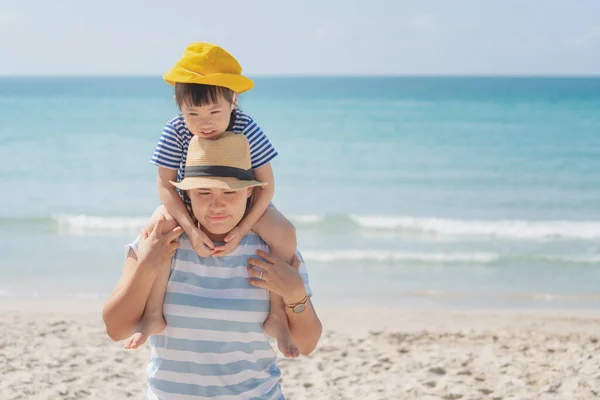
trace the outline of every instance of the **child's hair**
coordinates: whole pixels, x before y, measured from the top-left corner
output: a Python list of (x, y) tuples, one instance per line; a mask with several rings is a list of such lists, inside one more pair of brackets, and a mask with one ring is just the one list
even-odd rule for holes
[(180, 109), (183, 104), (194, 107), (199, 107), (217, 103), (219, 97), (223, 96), (229, 103), (233, 103), (234, 92), (227, 88), (219, 86), (199, 84), (189, 83), (175, 83), (175, 99)]

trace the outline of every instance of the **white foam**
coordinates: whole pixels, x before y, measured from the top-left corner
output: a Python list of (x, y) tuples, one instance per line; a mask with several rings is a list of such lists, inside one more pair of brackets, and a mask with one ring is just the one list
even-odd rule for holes
[(112, 217), (105, 217), (82, 215), (61, 214), (53, 217), (53, 219), (58, 223), (59, 227), (71, 231), (104, 230), (115, 231), (132, 230), (137, 230), (144, 226), (148, 218)]
[[(338, 216), (321, 216), (312, 214), (288, 216), (291, 221), (301, 227), (314, 225), (325, 227), (330, 225), (334, 228), (349, 229), (348, 223), (359, 229), (391, 231), (418, 234), (434, 235), (448, 238), (465, 236), (470, 237), (488, 236), (493, 237), (530, 240), (558, 238), (577, 239), (600, 239), (600, 221), (559, 221), (497, 220), (474, 220), (431, 218), (424, 218), (405, 216), (364, 216), (360, 215)], [(61, 214), (53, 217), (58, 224), (60, 228), (73, 232), (101, 230), (110, 231), (134, 231), (142, 228), (149, 217), (109, 217), (67, 214)]]
[(393, 261), (425, 262), (470, 263), (490, 263), (495, 261), (500, 257), (496, 254), (492, 253), (429, 253), (407, 252), (382, 251), (370, 250), (337, 250), (335, 251), (306, 251), (302, 253), (303, 257), (306, 261), (328, 262), (345, 261), (376, 261), (380, 262)]
[(372, 229), (394, 230), (456, 236), (492, 236), (509, 238), (528, 239), (561, 238), (588, 239), (600, 239), (600, 222), (594, 221), (537, 221), (515, 220), (467, 220), (432, 218), (399, 217), (395, 216), (366, 216), (352, 215), (351, 217), (360, 227)]
[(455, 263), (472, 264), (511, 263), (515, 261), (526, 262), (546, 262), (556, 264), (600, 264), (600, 255), (591, 255), (587, 256), (573, 255), (529, 254), (502, 254), (483, 252), (450, 252), (444, 253), (426, 252), (403, 252), (387, 250), (308, 250), (302, 252), (304, 259), (308, 261), (328, 263), (348, 261), (383, 262), (435, 263)]
[(513, 295), (514, 298), (521, 299), (529, 300), (550, 302), (557, 301), (575, 302), (588, 301), (596, 301), (600, 300), (600, 294), (569, 294), (547, 293), (519, 293)]
[(289, 217), (291, 221), (295, 223), (302, 224), (315, 224), (324, 221), (325, 217), (317, 215), (290, 215)]
[(536, 259), (557, 263), (566, 263), (587, 264), (600, 264), (600, 255), (596, 256), (565, 256), (543, 255), (545, 256), (533, 257)]

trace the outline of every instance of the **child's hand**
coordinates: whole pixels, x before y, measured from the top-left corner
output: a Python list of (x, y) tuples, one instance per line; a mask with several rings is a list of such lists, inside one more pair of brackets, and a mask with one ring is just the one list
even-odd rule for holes
[(214, 256), (223, 256), (228, 254), (235, 250), (239, 244), (242, 239), (247, 233), (238, 226), (231, 230), (225, 239), (226, 244), (222, 246), (216, 246), (214, 249)]
[(199, 256), (204, 257), (208, 257), (214, 255), (214, 244), (202, 230), (198, 228), (194, 228), (192, 234), (189, 238), (191, 243), (194, 250)]

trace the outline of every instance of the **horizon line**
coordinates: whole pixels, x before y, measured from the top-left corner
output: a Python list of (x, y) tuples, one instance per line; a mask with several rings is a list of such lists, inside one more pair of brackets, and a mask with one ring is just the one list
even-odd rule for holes
[[(475, 73), (471, 74), (248, 74), (247, 76), (255, 78), (600, 78), (600, 73), (596, 74), (494, 74)], [(130, 74), (126, 73), (124, 74), (0, 74), (0, 78), (157, 78), (162, 78), (161, 74)]]

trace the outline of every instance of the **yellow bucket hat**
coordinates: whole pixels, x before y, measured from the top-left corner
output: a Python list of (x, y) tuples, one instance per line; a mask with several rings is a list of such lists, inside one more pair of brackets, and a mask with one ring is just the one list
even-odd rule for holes
[(192, 83), (218, 86), (227, 88), (235, 92), (240, 93), (250, 90), (254, 84), (252, 80), (246, 77), (241, 75), (242, 69), (239, 63), (232, 55), (222, 48), (212, 44), (201, 42), (194, 42), (188, 45), (181, 58), (168, 72), (163, 75), (163, 79), (168, 83), (173, 86), (177, 83)]

